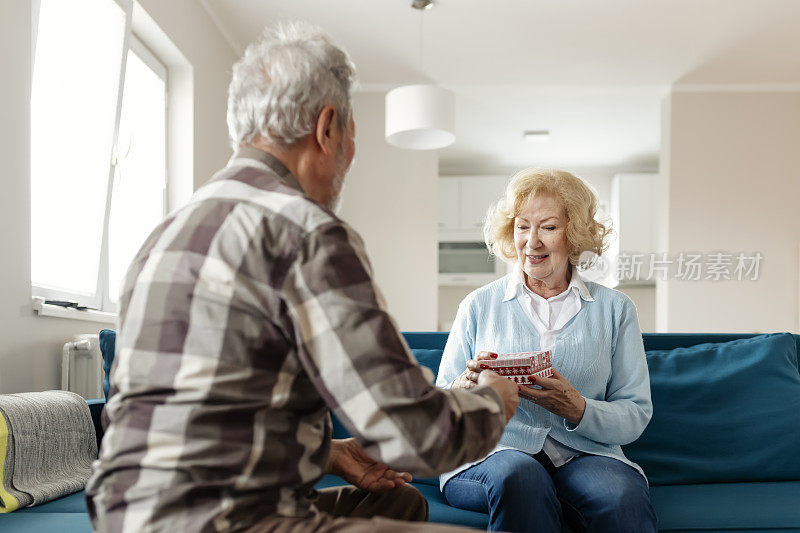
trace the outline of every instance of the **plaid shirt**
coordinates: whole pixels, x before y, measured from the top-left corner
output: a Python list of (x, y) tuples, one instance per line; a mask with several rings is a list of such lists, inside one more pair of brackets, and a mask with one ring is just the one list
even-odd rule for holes
[(181, 208), (167, 217), (148, 238), (130, 266), (123, 285), (111, 395), (106, 409), (109, 424), (87, 493), (93, 523), (99, 531), (237, 531), (268, 515), (305, 516), (313, 509), (314, 485), (325, 472), (330, 450), (331, 408), (372, 457), (419, 476), (435, 475), (485, 455), (496, 444), (504, 428), (501, 399), (491, 388), (445, 391), (432, 387), (430, 372), (416, 364), (374, 285), (361, 239), (349, 226), (305, 195), (297, 181), (278, 160), (258, 149), (243, 149)]

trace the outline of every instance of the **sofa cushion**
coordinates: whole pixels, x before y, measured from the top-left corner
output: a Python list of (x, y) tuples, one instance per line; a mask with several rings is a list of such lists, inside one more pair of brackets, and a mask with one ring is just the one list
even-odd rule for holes
[(644, 468), (652, 485), (753, 481), (779, 481), (800, 479), (800, 456), (797, 452), (800, 441), (800, 379), (795, 338), (785, 333), (758, 336), (724, 343), (704, 344), (691, 347), (647, 352), (654, 412), (650, 423), (638, 441), (625, 447), (625, 454)]
[(18, 533), (38, 533), (47, 532), (70, 533), (92, 533), (93, 531), (88, 513), (57, 513), (25, 513), (19, 511), (3, 516), (0, 520), (0, 531)]
[(24, 513), (88, 513), (85, 495), (85, 491), (81, 491), (70, 494), (39, 505), (18, 510), (15, 514)]
[(449, 333), (446, 331), (444, 332), (403, 332), (402, 334), (411, 349), (433, 349), (444, 350)]
[(659, 520), (659, 531), (714, 530), (737, 530), (741, 529), (762, 531), (775, 529), (796, 531), (800, 526), (800, 512), (797, 505), (800, 488), (800, 481), (787, 482), (741, 483), (725, 483), (650, 487), (651, 500)]
[(432, 370), (434, 377), (437, 375), (443, 352), (441, 349), (410, 349), (419, 364)]
[[(438, 485), (432, 486), (415, 482), (413, 484), (422, 494), (427, 499), (429, 507), (429, 521), (432, 522), (453, 524), (483, 529), (486, 529), (488, 522), (488, 515), (471, 511), (458, 509), (448, 505), (443, 496), (439, 490)], [(326, 475), (314, 486), (317, 490), (346, 484), (345, 481), (337, 476), (330, 475)]]

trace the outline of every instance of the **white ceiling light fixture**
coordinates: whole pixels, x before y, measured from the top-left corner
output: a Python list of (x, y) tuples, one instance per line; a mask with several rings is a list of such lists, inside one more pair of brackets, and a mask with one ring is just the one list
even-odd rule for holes
[(531, 143), (543, 143), (548, 142), (550, 138), (550, 134), (549, 130), (528, 130), (523, 133), (523, 137), (526, 142)]
[(438, 149), (451, 145), (455, 140), (454, 128), (455, 122), (454, 95), (451, 91), (432, 85), (409, 85), (394, 89), (386, 94), (386, 138), (389, 143), (401, 148), (420, 150), (429, 150)]
[[(401, 148), (417, 150), (432, 150), (447, 147), (455, 141), (455, 97), (451, 91), (434, 85), (408, 85), (395, 88), (387, 93), (385, 103), (385, 135), (388, 143)], [(421, 11), (420, 16), (420, 69), (422, 72), (423, 42), (422, 11), (433, 7), (433, 0), (413, 0), (412, 7)]]

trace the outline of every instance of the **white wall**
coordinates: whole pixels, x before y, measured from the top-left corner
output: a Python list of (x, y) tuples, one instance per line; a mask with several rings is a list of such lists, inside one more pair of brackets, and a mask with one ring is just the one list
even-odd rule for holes
[(673, 332), (738, 332), (799, 331), (798, 293), (800, 230), (800, 92), (674, 92), (665, 106), (668, 139), (662, 149), (662, 171), (667, 177), (665, 184), (668, 196), (667, 234), (663, 240), (672, 254), (683, 252), (761, 252), (764, 256), (758, 281), (670, 281), (659, 288), (667, 297), (666, 316), (659, 316), (659, 326)]
[[(662, 253), (670, 250), (669, 238), (670, 210), (670, 176), (671, 168), (669, 156), (671, 152), (671, 99), (668, 95), (662, 102), (661, 117), (661, 152), (659, 173), (657, 185), (658, 193), (658, 205), (656, 211), (658, 222), (658, 245), (657, 250)], [(668, 280), (656, 279), (655, 308), (655, 331), (661, 333), (668, 331), (669, 303), (669, 285)]]
[(0, 293), (4, 297), (0, 309), (0, 393), (56, 388), (59, 378), (57, 359), (60, 353), (60, 345), (73, 334), (81, 332), (97, 332), (101, 325), (34, 317), (31, 309), (30, 274), (30, 219), (29, 144), (30, 135), (29, 112), (31, 73), (31, 6), (29, 2), (3, 0), (0, 21), (0, 67), (4, 78), (0, 86), (0, 196), (3, 200), (3, 207), (0, 211), (0, 241), (4, 255), (0, 261)]
[[(106, 325), (92, 322), (35, 316), (31, 308), (30, 271), (30, 230), (29, 129), (31, 68), (31, 2), (19, 0), (1, 0), (0, 5), (0, 70), (4, 74), (0, 86), (0, 195), (4, 204), (0, 214), (0, 241), (3, 247), (3, 257), (0, 261), (0, 294), (4, 295), (0, 309), (0, 394), (57, 388), (60, 382), (59, 359), (62, 344), (76, 333), (95, 333)], [(190, 126), (185, 133), (194, 139), (194, 172), (196, 185), (203, 182), (229, 157), (225, 120), (226, 92), (230, 67), (235, 58), (233, 51), (199, 5), (191, 0), (143, 0), (142, 4), (193, 65), (194, 85), (194, 131)]]
[(656, 331), (656, 289), (652, 286), (635, 286), (630, 285), (617, 287), (617, 289), (627, 295), (634, 303), (637, 310), (637, 314), (641, 331), (647, 333)]
[(465, 297), (479, 287), (475, 286), (444, 286), (439, 286), (438, 297), (437, 330), (442, 331), (449, 331), (457, 313), (458, 307)]
[(204, 183), (225, 164), (231, 153), (227, 132), (226, 116), (227, 102), (227, 88), (230, 81), (232, 64), (238, 59), (238, 55), (228, 43), (210, 17), (197, 0), (137, 0), (192, 65), (194, 93), (194, 128), (186, 128), (186, 134), (194, 137), (194, 181), (195, 189)]
[(353, 100), (356, 129), (356, 153), (354, 162), (346, 182), (340, 216), (354, 227), (364, 239), (378, 285), (384, 294), (389, 309), (402, 331), (434, 331), (437, 323), (437, 193), (438, 159), (436, 152), (402, 150), (389, 145), (384, 138), (384, 93), (367, 92), (355, 94)]

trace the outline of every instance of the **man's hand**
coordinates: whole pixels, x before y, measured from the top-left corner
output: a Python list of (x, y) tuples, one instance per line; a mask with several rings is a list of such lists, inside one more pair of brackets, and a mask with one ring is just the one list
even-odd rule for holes
[(513, 416), (519, 404), (519, 392), (516, 384), (494, 372), (489, 370), (483, 370), (478, 374), (477, 384), (491, 387), (499, 394), (503, 401), (506, 424)]
[(493, 352), (483, 351), (477, 355), (475, 359), (471, 359), (467, 361), (467, 367), (453, 382), (452, 388), (466, 388), (468, 389), (477, 386), (479, 373), (487, 366), (480, 364), (480, 360), (495, 359), (499, 355)]
[(585, 411), (586, 402), (580, 393), (573, 387), (569, 381), (553, 369), (553, 378), (538, 377), (534, 378), (534, 384), (543, 387), (539, 389), (533, 388), (527, 386), (519, 385), (519, 394), (553, 413), (564, 418), (569, 422), (575, 425), (579, 424)]
[(412, 476), (406, 472), (396, 472), (384, 464), (376, 461), (367, 455), (354, 438), (332, 441), (330, 458), (328, 464), (327, 473), (337, 475), (357, 487), (372, 492), (384, 492), (412, 481)]

